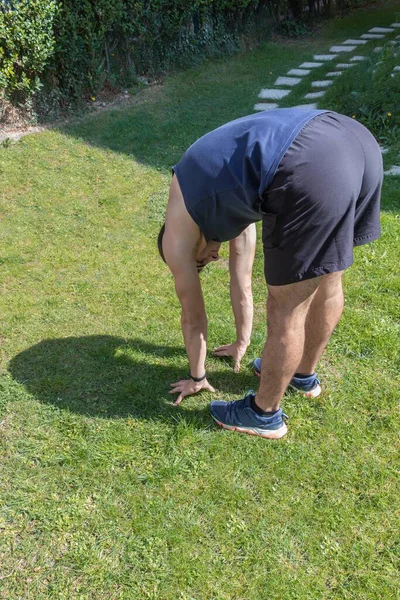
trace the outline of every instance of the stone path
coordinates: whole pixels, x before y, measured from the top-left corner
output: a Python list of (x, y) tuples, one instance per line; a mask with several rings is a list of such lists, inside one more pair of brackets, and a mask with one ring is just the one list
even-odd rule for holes
[[(400, 23), (396, 22), (387, 27), (373, 27), (358, 38), (346, 40), (340, 44), (332, 46), (327, 54), (313, 55), (313, 62), (304, 62), (297, 67), (289, 70), (287, 74), (277, 78), (272, 88), (265, 88), (260, 91), (258, 98), (268, 102), (258, 102), (254, 107), (254, 111), (268, 111), (279, 107), (279, 100), (287, 98), (296, 86), (307, 79), (309, 75), (313, 76), (320, 67), (332, 63), (332, 70), (325, 74), (326, 79), (321, 78), (310, 81), (310, 91), (305, 94), (298, 108), (318, 108), (318, 102), (325, 94), (325, 89), (332, 85), (337, 78), (346, 70), (355, 66), (358, 62), (366, 60), (367, 56), (363, 55), (353, 54), (357, 49), (359, 51), (372, 42), (382, 40), (390, 44), (400, 44), (400, 35), (396, 35), (392, 40), (387, 39), (400, 31)], [(400, 175), (400, 166), (395, 166), (384, 173), (387, 175)], [(394, 68), (391, 77), (400, 77), (400, 65)], [(373, 52), (378, 52), (384, 47), (374, 47)], [(335, 62), (342, 59), (347, 58), (347, 62)], [(316, 100), (316, 103), (309, 103), (310, 100)]]
[(383, 173), (386, 175), (395, 175), (400, 176), (400, 166), (396, 165), (394, 165), (388, 170)]

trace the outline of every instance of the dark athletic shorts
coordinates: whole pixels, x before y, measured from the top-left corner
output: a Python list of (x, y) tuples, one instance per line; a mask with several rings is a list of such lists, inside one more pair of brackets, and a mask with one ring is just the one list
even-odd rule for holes
[(318, 115), (303, 128), (282, 159), (271, 184), (263, 195), (263, 242), (265, 261), (265, 275), (268, 285), (284, 285), (347, 269), (353, 262), (353, 247), (376, 240), (380, 235), (380, 197), (383, 177), (382, 158), (378, 144), (370, 132), (356, 120), (331, 112)]

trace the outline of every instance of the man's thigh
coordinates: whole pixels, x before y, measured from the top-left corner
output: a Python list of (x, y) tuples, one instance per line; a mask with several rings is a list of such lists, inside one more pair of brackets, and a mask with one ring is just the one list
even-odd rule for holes
[(288, 326), (295, 321), (305, 319), (313, 299), (319, 296), (329, 297), (335, 295), (342, 290), (341, 282), (343, 271), (337, 272), (295, 283), (281, 286), (268, 285), (268, 299), (267, 303), (268, 321), (269, 326), (282, 324), (286, 323)]
[(289, 326), (296, 321), (305, 319), (309, 307), (317, 291), (323, 277), (317, 277), (297, 283), (279, 286), (268, 285), (267, 315), (268, 327), (277, 325), (278, 327), (285, 326)]

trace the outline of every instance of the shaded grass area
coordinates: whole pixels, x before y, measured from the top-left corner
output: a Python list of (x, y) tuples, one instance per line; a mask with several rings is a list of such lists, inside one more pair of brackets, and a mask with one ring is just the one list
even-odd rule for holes
[[(1, 501), (0, 506), (0, 599), (72, 599), (295, 600), (398, 598), (399, 540), (398, 398), (399, 382), (399, 177), (386, 178), (383, 193), (382, 238), (375, 244), (356, 249), (356, 263), (345, 275), (346, 310), (319, 369), (325, 392), (318, 400), (306, 400), (288, 392), (283, 404), (290, 417), (288, 436), (276, 444), (215, 429), (208, 415), (209, 393), (186, 399), (179, 409), (171, 406), (168, 385), (188, 372), (179, 326), (179, 308), (170, 276), (157, 255), (155, 237), (164, 212), (171, 166), (199, 135), (228, 120), (250, 112), (260, 90), (316, 52), (324, 52), (331, 43), (394, 20), (395, 7), (374, 8), (333, 23), (313, 37), (295, 44), (271, 43), (254, 52), (192, 69), (140, 94), (132, 108), (88, 118), (59, 131), (29, 137), (0, 152), (0, 167), (3, 180), (0, 202), (2, 245), (0, 259), (2, 348), (0, 390)], [(225, 259), (202, 274), (211, 348), (234, 339), (234, 324), (230, 313), (227, 264)], [(208, 357), (208, 370), (218, 398), (234, 398), (257, 383), (247, 365), (236, 375), (228, 362)], [(254, 270), (255, 326), (249, 360), (260, 353), (265, 336), (265, 289), (260, 246)]]

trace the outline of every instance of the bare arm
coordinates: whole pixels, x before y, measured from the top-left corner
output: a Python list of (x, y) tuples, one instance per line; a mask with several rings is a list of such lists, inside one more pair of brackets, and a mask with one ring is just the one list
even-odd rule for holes
[(242, 359), (250, 342), (252, 329), (253, 317), (253, 302), (251, 281), (256, 245), (256, 228), (254, 223), (243, 231), (241, 235), (230, 241), (230, 254), (229, 258), (230, 280), (230, 289), (231, 301), (236, 327), (236, 341), (232, 344), (221, 346), (215, 350), (216, 356), (233, 356), (234, 360), (234, 368), (235, 372), (239, 371), (241, 359)]
[[(172, 181), (166, 216), (166, 228), (163, 243), (163, 249), (166, 261), (174, 277), (176, 292), (181, 305), (181, 323), (184, 340), (190, 366), (190, 372), (193, 377), (200, 378), (205, 374), (205, 365), (207, 337), (207, 320), (201, 287), (196, 265), (195, 253), (200, 235), (199, 229), (186, 210), (176, 177)], [(198, 383), (191, 380), (183, 380), (174, 384), (171, 393), (180, 392), (175, 404), (179, 404), (185, 396), (195, 393), (201, 389), (212, 389), (206, 379)]]
[(175, 271), (175, 289), (181, 305), (181, 323), (184, 340), (190, 366), (190, 372), (194, 377), (198, 378), (203, 376), (205, 372), (205, 365), (207, 338), (207, 320), (201, 287), (198, 274), (195, 268), (194, 272), (181, 262), (179, 269)]
[(230, 242), (230, 255), (229, 259), (230, 277), (230, 291), (232, 307), (234, 315), (237, 335), (237, 342), (247, 347), (250, 343), (253, 320), (252, 272), (254, 260), (256, 244), (256, 228), (254, 223), (241, 233), (242, 234)]

